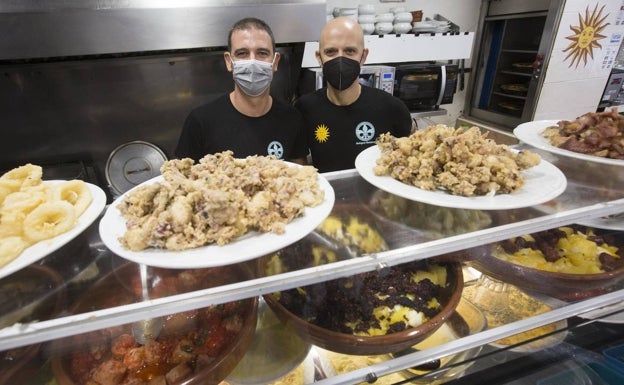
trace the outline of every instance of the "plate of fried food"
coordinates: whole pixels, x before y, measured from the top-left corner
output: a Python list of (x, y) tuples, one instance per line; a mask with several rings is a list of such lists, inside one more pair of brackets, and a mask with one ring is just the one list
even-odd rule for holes
[(624, 166), (624, 150), (622, 146), (624, 139), (624, 117), (615, 110), (595, 113), (587, 113), (572, 121), (562, 120), (542, 120), (523, 123), (516, 127), (513, 132), (519, 140), (532, 146), (555, 154), (605, 164)]
[(43, 169), (39, 165), (27, 164), (15, 168), (0, 176), (0, 278), (7, 276), (39, 260), (63, 246), (83, 232), (100, 215), (106, 204), (106, 196), (103, 190), (97, 186), (80, 180), (63, 180), (43, 181)]
[(245, 261), (271, 253), (302, 239), (318, 226), (331, 213), (335, 198), (333, 188), (312, 166), (302, 166), (279, 160), (269, 156), (252, 156), (245, 158), (234, 158), (231, 150), (208, 155), (196, 164), (192, 159), (173, 159), (165, 162), (160, 170), (162, 174), (135, 187), (116, 199), (107, 210), (100, 223), (99, 231), (102, 241), (113, 253), (132, 261), (152, 266), (170, 268), (195, 268), (221, 266)]
[(560, 195), (567, 186), (566, 177), (557, 167), (542, 159), (538, 154), (524, 150), (517, 151), (490, 139), (476, 127), (464, 128), (454, 128), (439, 124), (415, 132), (408, 137), (396, 138), (388, 134), (382, 134), (375, 145), (361, 152), (356, 159), (355, 166), (360, 175), (367, 181), (378, 188), (404, 198), (433, 205), (456, 208), (482, 210), (496, 210), (528, 207), (546, 202)]

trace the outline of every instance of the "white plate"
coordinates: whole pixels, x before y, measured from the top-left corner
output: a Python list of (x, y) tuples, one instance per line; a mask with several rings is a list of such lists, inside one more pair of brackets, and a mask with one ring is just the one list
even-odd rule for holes
[(318, 182), (320, 187), (325, 193), (324, 201), (320, 205), (313, 207), (306, 207), (304, 215), (294, 220), (286, 226), (284, 234), (249, 232), (228, 244), (220, 246), (214, 244), (181, 251), (151, 248), (139, 251), (132, 251), (124, 247), (118, 240), (126, 231), (126, 224), (117, 207), (127, 195), (144, 184), (151, 184), (163, 179), (161, 175), (137, 186), (118, 198), (110, 205), (100, 223), (99, 232), (103, 243), (114, 253), (124, 258), (137, 263), (158, 267), (182, 269), (212, 267), (232, 264), (245, 261), (265, 255), (285, 247), (300, 240), (321, 224), (324, 219), (329, 215), (333, 207), (335, 198), (334, 190), (326, 179), (319, 175)]
[(355, 166), (360, 175), (371, 184), (380, 189), (407, 199), (440, 206), (466, 209), (489, 210), (512, 209), (537, 205), (548, 201), (557, 197), (565, 190), (567, 183), (565, 175), (552, 164), (542, 159), (539, 165), (523, 171), (522, 174), (525, 179), (525, 185), (514, 193), (489, 196), (477, 196), (469, 197), (453, 195), (441, 190), (425, 190), (399, 181), (389, 176), (378, 176), (373, 173), (373, 169), (380, 154), (380, 149), (375, 145), (361, 152), (356, 159)]
[[(106, 204), (106, 194), (102, 189), (95, 185), (86, 183), (90, 190), (92, 197), (92, 202), (82, 215), (78, 218), (78, 223), (70, 230), (53, 238), (41, 241), (27, 248), (15, 259), (0, 269), (0, 278), (7, 276), (39, 260), (63, 246), (79, 235), (98, 218)], [(63, 182), (61, 181), (45, 181), (42, 183), (48, 183), (53, 184)]]
[(559, 120), (542, 120), (523, 123), (517, 126), (513, 131), (514, 135), (521, 141), (534, 147), (556, 154), (569, 157), (586, 160), (598, 163), (614, 165), (624, 166), (624, 160), (613, 159), (579, 153), (560, 148), (550, 144), (549, 139), (542, 137), (542, 133), (548, 126), (556, 126)]
[[(615, 304), (607, 306), (578, 315), (581, 318), (594, 320), (607, 323), (624, 324), (624, 302), (620, 302)], [(605, 317), (602, 317), (607, 314), (612, 314)], [(613, 313), (617, 311), (620, 312)]]

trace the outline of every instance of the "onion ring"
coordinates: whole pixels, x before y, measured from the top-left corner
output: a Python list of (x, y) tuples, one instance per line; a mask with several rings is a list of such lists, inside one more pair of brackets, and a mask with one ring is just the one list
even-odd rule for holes
[(12, 236), (10, 237), (0, 238), (0, 268), (6, 265), (12, 261), (24, 251), (30, 244), (26, 240), (19, 236)]
[(0, 211), (0, 238), (3, 238), (11, 236), (23, 236), (23, 224), (26, 214), (20, 211), (4, 212)]
[(69, 203), (65, 201), (52, 201), (43, 203), (26, 216), (23, 227), (25, 235), (28, 241), (36, 242), (54, 237), (67, 231), (73, 227), (76, 221), (75, 208)]
[(77, 218), (85, 211), (92, 201), (92, 197), (89, 188), (85, 182), (79, 179), (75, 179), (58, 184), (53, 187), (52, 194), (52, 200), (65, 201), (71, 204), (75, 209), (75, 214)]
[(43, 171), (41, 166), (35, 165), (28, 163), (28, 164), (14, 168), (0, 176), (0, 186), (4, 186), (9, 188), (13, 191), (18, 191), (23, 188), (39, 185), (42, 180), (42, 173)]
[(6, 186), (2, 185), (0, 185), (0, 206), (6, 197), (7, 196), (13, 192), (14, 191), (10, 188)]
[(26, 214), (28, 214), (41, 204), (47, 200), (46, 193), (39, 191), (18, 191), (10, 194), (5, 198), (1, 206), (1, 213), (14, 212), (20, 212)]

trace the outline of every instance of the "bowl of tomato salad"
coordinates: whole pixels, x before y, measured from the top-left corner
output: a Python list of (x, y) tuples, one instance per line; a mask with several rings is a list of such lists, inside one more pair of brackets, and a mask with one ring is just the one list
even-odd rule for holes
[[(131, 384), (135, 385), (218, 384), (233, 370), (249, 348), (254, 334), (257, 320), (258, 297), (219, 304), (165, 316), (162, 330), (157, 338), (142, 344), (138, 343), (132, 333), (132, 324), (121, 325), (76, 335), (55, 341), (53, 347), (52, 370), (59, 385), (93, 385)], [(151, 299), (232, 283), (251, 278), (251, 273), (241, 264), (205, 269), (175, 270), (149, 267), (148, 291)], [(86, 291), (73, 308), (73, 313), (77, 314), (141, 301), (141, 285), (138, 264), (128, 263), (110, 272)]]

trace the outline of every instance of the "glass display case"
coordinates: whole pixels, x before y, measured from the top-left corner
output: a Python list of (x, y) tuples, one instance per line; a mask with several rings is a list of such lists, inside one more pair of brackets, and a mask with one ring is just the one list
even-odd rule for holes
[[(288, 270), (267, 270), (265, 256), (242, 263), (204, 269), (150, 269), (153, 285), (174, 281), (175, 289), (161, 290), (158, 295), (124, 297), (140, 288), (140, 266), (110, 252), (99, 238), (99, 219), (67, 245), (21, 270), (0, 279), (3, 295), (0, 342), (3, 358), (2, 383), (48, 384), (55, 375), (58, 384), (70, 384), (59, 374), (67, 370), (67, 363), (58, 363), (58, 355), (81, 346), (96, 346), (97, 340), (84, 340), (86, 336), (147, 320), (161, 319), (180, 322), (204, 314), (196, 309), (215, 308), (223, 310), (230, 304), (247, 304), (241, 311), (237, 330), (255, 330), (246, 321), (259, 319), (256, 333), (241, 335), (223, 357), (237, 358), (220, 366), (226, 373), (203, 375), (201, 384), (224, 378), (227, 383), (253, 383), (253, 378), (239, 379), (234, 364), (251, 352), (252, 340), (277, 329), (265, 318), (268, 310), (262, 299), (264, 295), (365, 273), (384, 275), (389, 269), (420, 261), (461, 263), (463, 280), (462, 298), (456, 305), (464, 326), (458, 329), (448, 320), (444, 323), (455, 337), (400, 354), (343, 355), (315, 346), (304, 345), (302, 354), (278, 355), (276, 349), (260, 350), (274, 361), (290, 359), (289, 369), (302, 371), (300, 383), (316, 382), (320, 384), (393, 383), (410, 380), (414, 383), (440, 383), (448, 380), (463, 384), (478, 383), (516, 384), (523, 378), (543, 379), (555, 374), (554, 362), (583, 363), (597, 362), (604, 347), (624, 342), (623, 309), (616, 306), (624, 299), (624, 276), (616, 275), (579, 296), (567, 296), (565, 290), (553, 296), (527, 289), (515, 274), (496, 276), (478, 270), (477, 258), (483, 246), (514, 237), (576, 223), (600, 224), (603, 218), (624, 212), (624, 174), (620, 165), (598, 163), (534, 150), (564, 173), (568, 182), (562, 194), (546, 203), (524, 208), (485, 210), (473, 210), (420, 204), (383, 191), (366, 182), (355, 169), (325, 174), (335, 193), (334, 213), (351, 213), (361, 216), (380, 233), (388, 249), (374, 252), (358, 251), (356, 257), (329, 261), (311, 266), (292, 261)], [(522, 314), (496, 324), (483, 318), (497, 296), (502, 296), (503, 305), (509, 310), (533, 300), (548, 306), (546, 312)], [(552, 324), (559, 325), (544, 335), (500, 345), (499, 341)], [(259, 373), (269, 365), (256, 363), (250, 359), (244, 363)], [(314, 233), (297, 242), (321, 242)], [(337, 362), (350, 362), (342, 372), (331, 364)], [(525, 299), (514, 302), (509, 293), (515, 293)], [(422, 365), (437, 361), (439, 365), (422, 369)], [(182, 320), (171, 315), (186, 314)], [(274, 338), (265, 338), (263, 343), (269, 344)], [(394, 206), (380, 206), (380, 201)]]

